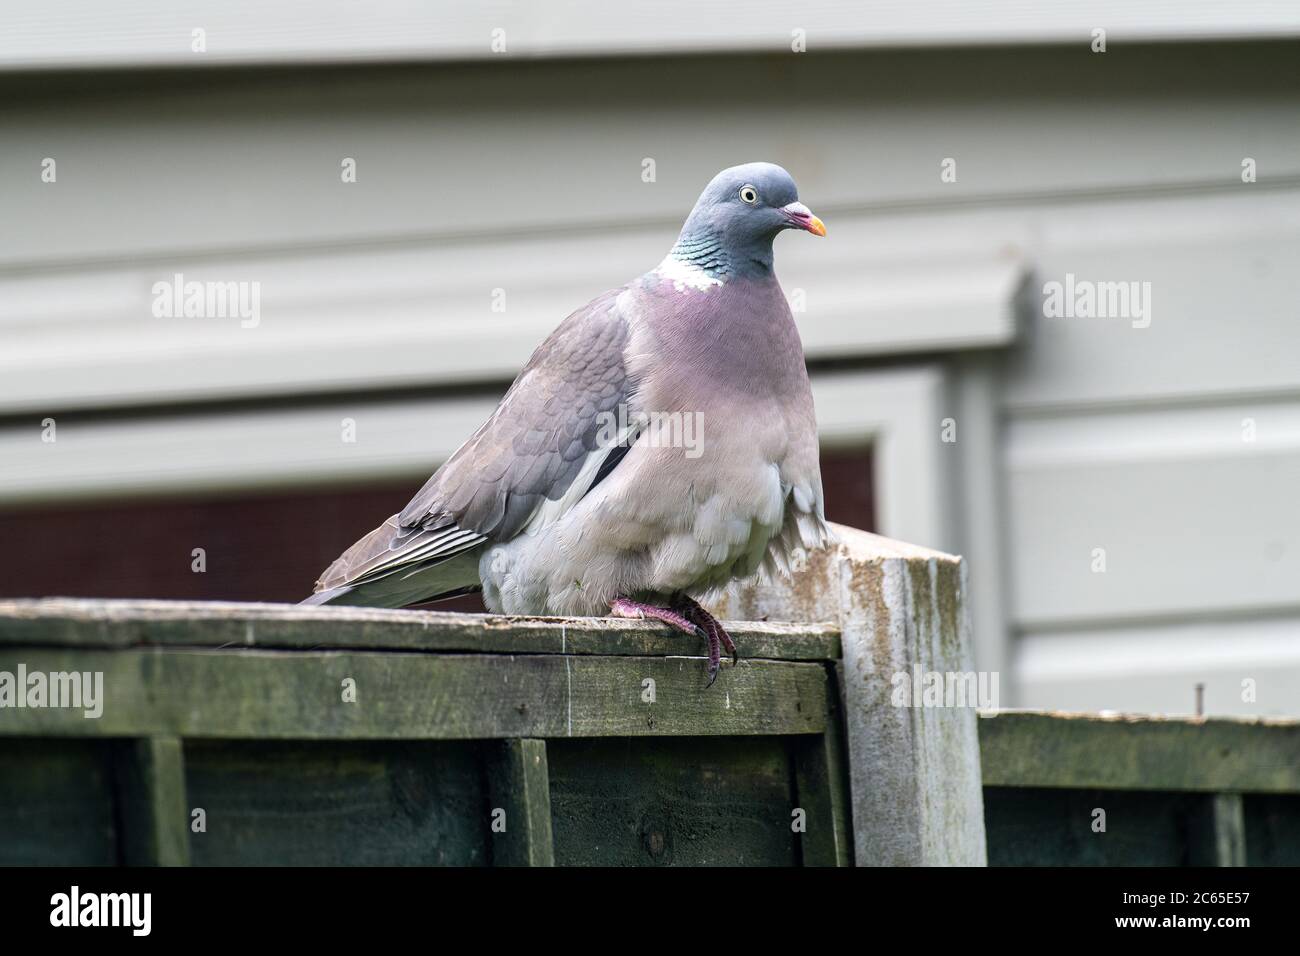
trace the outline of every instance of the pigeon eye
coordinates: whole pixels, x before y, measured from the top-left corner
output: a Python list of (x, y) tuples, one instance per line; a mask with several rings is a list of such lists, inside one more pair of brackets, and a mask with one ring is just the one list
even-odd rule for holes
[(739, 194), (739, 198), (747, 204), (753, 204), (757, 202), (758, 196), (757, 192), (754, 186), (748, 184), (741, 187)]

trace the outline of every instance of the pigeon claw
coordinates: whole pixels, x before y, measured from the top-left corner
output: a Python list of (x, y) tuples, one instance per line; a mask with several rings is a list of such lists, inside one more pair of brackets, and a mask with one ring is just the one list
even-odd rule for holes
[(708, 647), (707, 682), (706, 687), (711, 687), (716, 680), (720, 667), (721, 651), (724, 646), (731, 655), (734, 664), (738, 663), (738, 653), (734, 643), (720, 622), (694, 600), (684, 595), (679, 595), (672, 601), (672, 607), (665, 608), (628, 598), (618, 598), (610, 603), (611, 615), (624, 618), (657, 620), (677, 630), (705, 641)]
[(680, 594), (673, 600), (673, 609), (702, 630), (709, 646), (708, 686), (712, 686), (716, 678), (720, 665), (721, 651), (723, 647), (730, 653), (735, 666), (739, 660), (737, 649), (731, 637), (721, 623), (701, 605), (685, 594)]

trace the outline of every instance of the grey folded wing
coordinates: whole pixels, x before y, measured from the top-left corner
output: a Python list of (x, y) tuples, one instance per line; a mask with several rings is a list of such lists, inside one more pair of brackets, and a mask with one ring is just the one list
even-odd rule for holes
[(404, 509), (354, 544), (321, 575), (315, 591), (362, 585), (396, 574), (408, 577), (492, 541), (509, 540), (538, 520), (555, 520), (600, 481), (626, 450), (626, 442), (611, 444), (609, 438), (634, 390), (623, 359), (630, 328), (617, 306), (618, 289), (599, 297), (569, 317), (540, 345), (489, 419), (432, 476)]

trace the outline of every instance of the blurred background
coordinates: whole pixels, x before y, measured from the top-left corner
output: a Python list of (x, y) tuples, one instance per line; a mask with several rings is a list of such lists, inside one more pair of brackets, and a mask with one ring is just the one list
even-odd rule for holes
[[(4, 2), (0, 19), (0, 594), (298, 601), (337, 553), (397, 509), (487, 415), (535, 346), (568, 313), (659, 262), (702, 186), (722, 167), (761, 158), (787, 166), (830, 237), (779, 239), (778, 272), (797, 312), (818, 404), (829, 518), (967, 556), (978, 668), (1000, 671), (1002, 705), (1190, 713), (1200, 682), (1209, 714), (1300, 714), (1300, 10), (1270, 2), (1096, 3), (1086, 11), (1027, 2), (801, 3), (662, 2), (650, 7), (581, 3), (173, 3)], [(257, 318), (157, 316), (157, 282), (256, 283)], [(1133, 284), (1147, 291), (1141, 317), (1048, 314), (1045, 286), (1075, 282)]]

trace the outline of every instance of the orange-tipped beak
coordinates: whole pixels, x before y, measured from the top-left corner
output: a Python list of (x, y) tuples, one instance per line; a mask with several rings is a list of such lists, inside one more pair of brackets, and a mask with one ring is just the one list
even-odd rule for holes
[(826, 227), (820, 218), (816, 216), (802, 203), (794, 202), (781, 208), (791, 225), (821, 237), (826, 237)]

